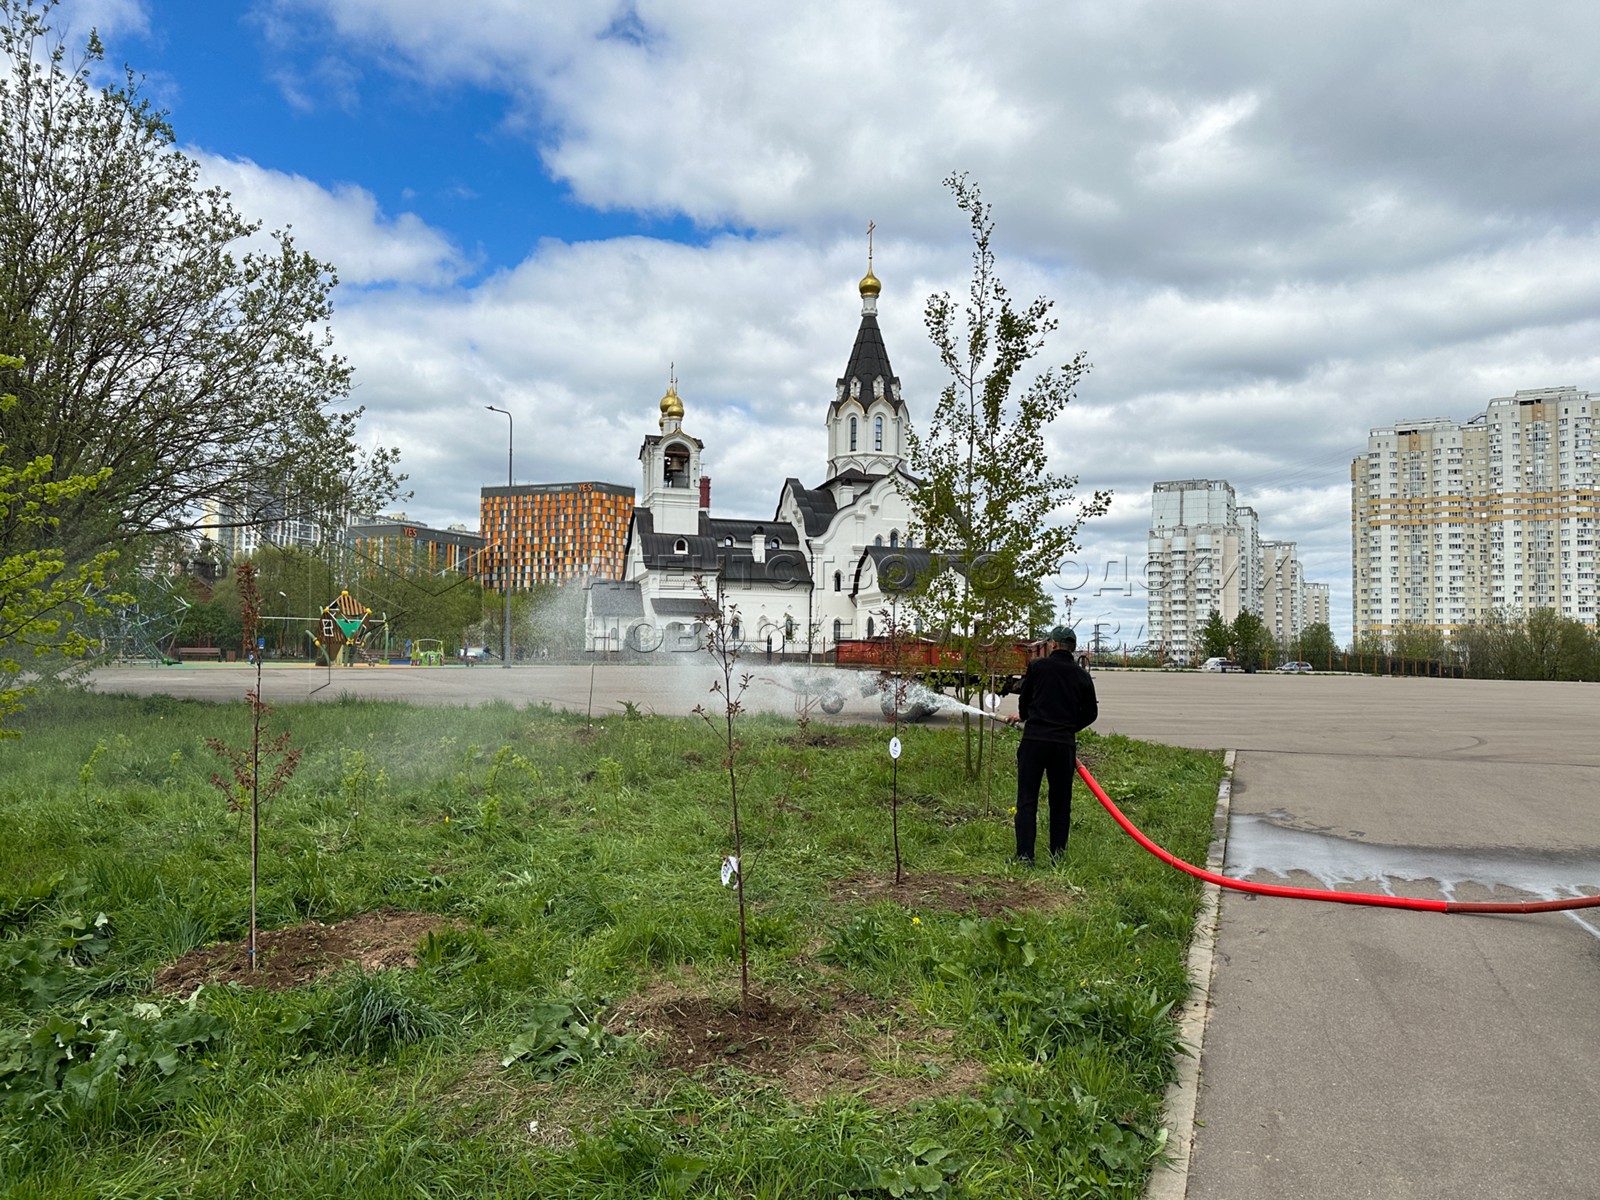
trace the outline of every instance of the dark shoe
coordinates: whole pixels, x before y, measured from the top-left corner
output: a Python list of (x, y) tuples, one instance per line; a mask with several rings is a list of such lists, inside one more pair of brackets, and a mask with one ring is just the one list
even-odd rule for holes
[(1020, 866), (1030, 867), (1035, 867), (1035, 859), (1031, 856), (1015, 855), (1008, 860), (1010, 864)]

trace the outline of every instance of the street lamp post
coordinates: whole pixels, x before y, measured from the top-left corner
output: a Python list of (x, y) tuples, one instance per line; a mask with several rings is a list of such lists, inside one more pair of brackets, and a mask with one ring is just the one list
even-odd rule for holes
[(283, 600), (283, 619), (280, 625), (280, 633), (278, 641), (278, 654), (280, 659), (284, 658), (285, 648), (285, 637), (287, 628), (289, 600), (285, 591), (279, 589), (278, 593)]
[(514, 488), (513, 465), (513, 445), (514, 421), (509, 411), (486, 404), (486, 409), (506, 415), (508, 420), (508, 488), (501, 542), (502, 547), (504, 603), (502, 668), (509, 668), (511, 664), (511, 569), (510, 546), (510, 519), (512, 499), (508, 489)]

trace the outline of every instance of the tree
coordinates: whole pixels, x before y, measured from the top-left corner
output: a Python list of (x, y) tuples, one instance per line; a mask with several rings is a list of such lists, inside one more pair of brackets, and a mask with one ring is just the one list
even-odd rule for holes
[(1031, 640), (1039, 640), (1045, 638), (1053, 627), (1058, 623), (1056, 618), (1057, 610), (1054, 599), (1049, 595), (1042, 583), (1036, 583), (1034, 596), (1029, 604), (1026, 625), (1026, 637)]
[[(84, 609), (86, 590), (105, 587), (106, 553), (70, 570), (58, 549), (0, 550), (0, 720), (22, 708), (22, 699), (31, 689), (16, 684), (24, 665), (18, 655), (34, 658), (53, 652), (81, 654), (89, 648), (87, 638), (71, 629), (73, 617)], [(93, 475), (57, 477), (50, 456), (38, 456), (17, 468), (10, 466), (5, 446), (0, 443), (0, 527), (47, 535), (59, 528), (61, 510), (105, 483), (110, 471), (103, 469)], [(0, 418), (17, 405), (16, 396), (0, 394)], [(0, 370), (20, 368), (20, 359), (0, 354)], [(0, 726), (0, 738), (14, 734)]]
[(1334, 640), (1329, 626), (1322, 622), (1315, 622), (1303, 628), (1297, 640), (1298, 657), (1318, 668), (1327, 668), (1336, 652)]
[(262, 250), (245, 246), (261, 227), (236, 213), (225, 192), (200, 185), (197, 164), (175, 150), (172, 128), (142, 97), (131, 70), (120, 85), (96, 89), (89, 78), (103, 51), (94, 34), (73, 60), (47, 23), (56, 0), (0, 0), (0, 278), (0, 342), (27, 360), (0, 370), (0, 384), (20, 398), (2, 428), (10, 467), (49, 458), (55, 480), (96, 477), (109, 468), (99, 487), (58, 496), (60, 525), (45, 531), (10, 518), (0, 529), (0, 551), (58, 548), (74, 563), (148, 535), (198, 529), (207, 500), (232, 507), (238, 524), (260, 523), (288, 512), (333, 520), (352, 504), (375, 509), (397, 490), (393, 451), (362, 452), (354, 439), (361, 408), (339, 408), (349, 393), (350, 367), (332, 351), (328, 322), (334, 273), (277, 231)]
[(1272, 642), (1261, 618), (1256, 614), (1241, 610), (1231, 625), (1233, 653), (1237, 661), (1248, 669), (1254, 669), (1262, 665), (1263, 654)]
[(1396, 631), (1391, 644), (1392, 652), (1395, 657), (1414, 664), (1421, 662), (1439, 662), (1444, 659), (1446, 650), (1445, 642), (1442, 632), (1436, 628), (1428, 626), (1405, 625)]
[[(1036, 375), (1018, 398), (1012, 388), (1059, 324), (1050, 314), (1052, 303), (1041, 296), (1019, 310), (996, 275), (991, 210), (964, 174), (944, 180), (969, 221), (975, 250), (967, 303), (960, 311), (947, 292), (928, 297), (924, 323), (950, 379), (938, 398), (926, 436), (908, 433), (908, 457), (913, 478), (905, 489), (918, 535), (935, 560), (959, 564), (958, 571), (929, 571), (912, 605), (930, 627), (949, 630), (961, 650), (970, 680), (981, 645), (1028, 631), (1039, 594), (1039, 581), (1056, 571), (1066, 555), (1077, 549), (1077, 532), (1083, 520), (1105, 513), (1111, 501), (1109, 490), (1072, 504), (1077, 478), (1048, 471), (1043, 434), (1069, 403), (1089, 366), (1084, 354)], [(974, 769), (969, 718), (967, 768)]]
[(1234, 641), (1233, 629), (1221, 616), (1219, 610), (1213, 609), (1199, 632), (1202, 660), (1217, 657), (1226, 657)]

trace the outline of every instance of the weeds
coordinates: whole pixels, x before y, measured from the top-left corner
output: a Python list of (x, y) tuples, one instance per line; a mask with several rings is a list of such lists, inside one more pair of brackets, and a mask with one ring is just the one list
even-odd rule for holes
[(522, 1029), (512, 1041), (501, 1059), (502, 1068), (518, 1062), (528, 1067), (536, 1078), (549, 1079), (569, 1067), (622, 1048), (628, 1041), (606, 1031), (595, 1017), (604, 1005), (580, 999), (572, 1001), (553, 1001), (532, 1005)]
[[(705, 724), (654, 717), (600, 721), (588, 736), (582, 716), (502, 707), (465, 711), (361, 703), (285, 709), (306, 755), (262, 822), (261, 928), (402, 907), (454, 917), (410, 948), (417, 969), (350, 971), (280, 992), (222, 985), (171, 996), (150, 991), (155, 973), (189, 948), (245, 936), (247, 847), (215, 800), (196, 752), (207, 735), (249, 745), (249, 708), (42, 695), (25, 715), (31, 735), (0, 747), (0, 1064), (14, 1083), (0, 1098), (0, 1195), (511, 1195), (595, 1200), (599, 1195), (957, 1197), (973, 1200), (1078, 1195), (1134, 1200), (1163, 1146), (1159, 1102), (1177, 1048), (1169, 1005), (1186, 994), (1183, 951), (1199, 890), (1088, 812), (1074, 831), (1071, 876), (1034, 880), (1064, 906), (986, 918), (841, 895), (839, 883), (884, 866), (882, 745), (876, 734), (834, 728), (803, 779), (790, 770), (793, 721), (739, 713), (734, 735), (742, 852), (759, 828), (763, 868), (740, 927), (704, 853), (729, 835), (725, 757), (705, 752)], [(716, 1066), (690, 1077), (609, 1034), (598, 996), (639, 1011), (637, 993), (662, 986), (721, 997), (742, 947), (752, 993), (795, 1005), (837, 1006), (835, 1028), (800, 1064), (849, 1055), (865, 1075), (837, 1094), (794, 1099), (780, 1079)], [(900, 838), (909, 863), (1002, 886), (1010, 830), (982, 818), (979, 785), (964, 780), (960, 731), (902, 729)], [(1219, 769), (1215, 757), (1085, 734), (1081, 751), (1132, 814), (1180, 856), (1204, 856)], [(876, 1109), (868, 1085), (883, 1076), (931, 1092), (910, 1109)], [(935, 1095), (958, 1070), (973, 1081), (959, 1094)], [(80, 770), (100, 744), (87, 805)], [(142, 763), (174, 781), (151, 788)]]

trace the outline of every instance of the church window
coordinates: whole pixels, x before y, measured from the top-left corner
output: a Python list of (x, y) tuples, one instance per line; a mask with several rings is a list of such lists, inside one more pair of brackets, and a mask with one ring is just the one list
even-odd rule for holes
[(889, 541), (890, 548), (897, 548), (899, 545), (899, 538), (900, 536), (898, 530), (891, 530)]
[(875, 417), (874, 426), (874, 449), (880, 452), (883, 448), (883, 440), (884, 424), (883, 417), (880, 415)]
[(731, 624), (730, 633), (732, 642), (736, 645), (740, 644), (741, 632), (740, 620), (736, 617)]
[(881, 534), (874, 537), (874, 545), (877, 547), (882, 547), (884, 541)]
[(835, 571), (833, 579), (833, 589), (836, 593), (842, 591), (842, 572)]
[(853, 453), (857, 448), (857, 428), (858, 424), (856, 416), (851, 416), (849, 422), (849, 448)]
[(673, 552), (676, 554), (686, 554), (688, 551), (688, 545), (686, 539), (680, 538), (674, 542)]
[(874, 619), (869, 615), (867, 622), (867, 636), (869, 640), (875, 636), (875, 626)]
[(833, 623), (833, 640), (836, 644), (842, 639), (842, 620), (836, 618)]

